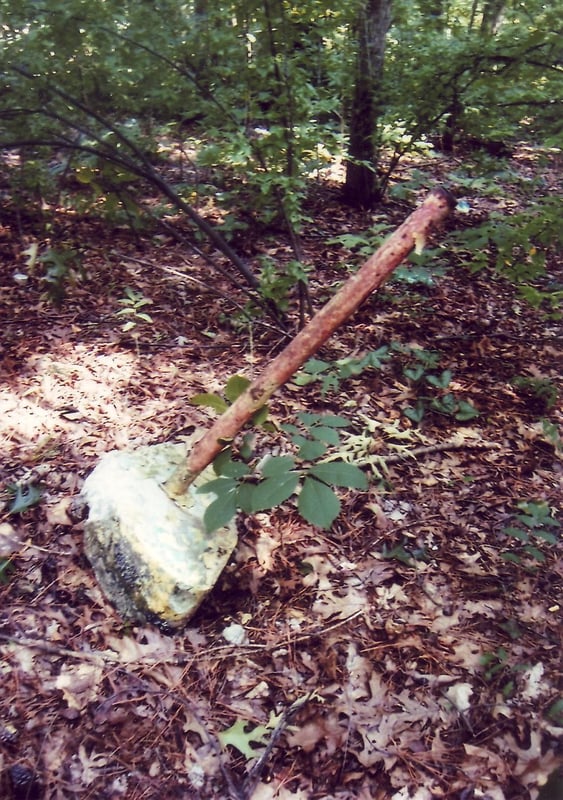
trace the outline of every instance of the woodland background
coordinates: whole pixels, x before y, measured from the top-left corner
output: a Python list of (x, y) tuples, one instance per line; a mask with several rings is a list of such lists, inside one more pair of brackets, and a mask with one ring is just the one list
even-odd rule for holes
[[(33, 2), (0, 0), (0, 282), (1, 292), (0, 485), (0, 796), (4, 798), (301, 798), (558, 800), (562, 797), (561, 594), (561, 155), (563, 95), (560, 4), (503, 0), (300, 2)], [(229, 377), (256, 374), (306, 320), (435, 186), (445, 186), (459, 199), (458, 209), (444, 225), (304, 368), (270, 405), (269, 426), (234, 444), (233, 457), (254, 466), (267, 452), (292, 456), (305, 474), (321, 458), (353, 462), (369, 479), (368, 491), (334, 489), (340, 512), (332, 522), (286, 497), (255, 513), (239, 513), (240, 544), (215, 591), (184, 631), (172, 632), (122, 621), (103, 597), (83, 552), (81, 518), (74, 503), (85, 477), (107, 450), (175, 440), (210, 424), (215, 409), (189, 402), (196, 395), (223, 397)], [(346, 420), (326, 434), (328, 415)]]

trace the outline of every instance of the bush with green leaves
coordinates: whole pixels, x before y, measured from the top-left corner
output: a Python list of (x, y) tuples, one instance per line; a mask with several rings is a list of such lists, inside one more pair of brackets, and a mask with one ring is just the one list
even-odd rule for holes
[[(337, 450), (340, 439), (339, 431), (349, 426), (349, 420), (334, 414), (314, 414), (302, 412), (297, 415), (298, 424), (285, 424), (280, 427), (288, 436), (291, 443), (291, 451), (282, 455), (261, 455), (254, 450), (252, 435), (244, 435), (237, 453), (230, 445), (212, 462), (216, 478), (204, 484), (198, 491), (202, 493), (212, 493), (217, 496), (207, 507), (204, 518), (206, 529), (210, 531), (227, 524), (239, 509), (248, 514), (277, 507), (294, 495), (298, 496), (298, 509), (302, 517), (312, 524), (325, 528), (329, 527), (340, 512), (340, 502), (332, 486), (367, 490), (367, 478), (361, 469), (338, 458)], [(214, 393), (201, 393), (191, 399), (192, 404), (210, 408), (222, 414), (251, 383), (244, 376), (234, 375), (228, 381), (222, 395)], [(269, 410), (265, 405), (252, 416), (250, 425), (261, 427), (271, 432), (277, 430), (267, 419)], [(322, 460), (332, 448), (331, 460)]]
[(363, 490), (367, 489), (367, 478), (359, 467), (340, 460), (322, 461), (330, 447), (338, 447), (340, 429), (348, 427), (349, 421), (337, 415), (301, 413), (297, 415), (299, 425), (282, 425), (293, 445), (294, 454), (280, 455), (268, 455), (258, 458), (251, 452), (244, 461), (234, 460), (231, 448), (227, 448), (213, 463), (217, 478), (203, 485), (198, 491), (202, 493), (214, 493), (217, 497), (207, 507), (204, 517), (205, 528), (210, 531), (228, 523), (239, 509), (247, 513), (254, 513), (275, 508), (296, 494), (298, 511), (307, 522), (322, 528), (328, 528), (340, 513), (341, 503), (332, 487), (342, 487)]
[[(346, 138), (353, 138), (342, 121), (348, 119), (358, 38), (354, 29), (357, 3), (327, 9), (322, 0), (306, 0), (299, 4), (275, 3), (151, 3), (62, 1), (55, 7), (46, 0), (0, 0), (2, 18), (0, 62), (4, 89), (0, 96), (0, 148), (16, 151), (3, 168), (18, 207), (49, 203), (104, 213), (113, 223), (125, 221), (136, 229), (162, 215), (180, 210), (193, 223), (195, 236), (205, 236), (228, 259), (259, 301), (261, 290), (274, 292), (277, 305), (288, 302), (282, 274), (260, 281), (232, 244), (244, 226), (269, 226), (288, 233), (293, 254), (290, 278), (298, 284), (302, 312), (305, 267), (299, 237), (307, 218), (305, 197), (324, 165), (346, 156)], [(555, 139), (561, 99), (561, 72), (558, 68), (557, 12), (546, 3), (505, 5), (505, 22), (496, 29), (487, 18), (486, 6), (464, 0), (436, 5), (431, 14), (424, 3), (396, 0), (386, 47), (386, 74), (381, 89), (380, 129), (372, 133), (387, 155), (378, 183), (384, 191), (402, 156), (413, 150), (429, 152), (431, 141), (457, 135), (490, 138), (536, 136), (544, 145)], [(491, 242), (503, 269), (515, 270), (518, 280), (538, 274), (545, 242), (530, 247), (501, 225), (465, 241), (470, 261)], [(193, 205), (202, 200), (220, 207), (218, 226), (208, 225)], [(542, 238), (531, 219), (525, 229), (531, 241)], [(394, 187), (395, 197), (407, 190), (409, 201), (417, 198), (414, 187)], [(159, 193), (159, 209), (141, 199)], [(554, 236), (559, 214), (546, 208), (543, 216), (552, 215)], [(268, 301), (257, 306), (268, 313), (276, 305)], [(535, 302), (548, 303), (554, 299), (536, 296)], [(495, 189), (492, 181), (482, 191)]]
[[(537, 295), (532, 282), (544, 275), (547, 255), (558, 251), (563, 245), (563, 235), (560, 222), (560, 204), (556, 198), (547, 197), (532, 204), (520, 212), (507, 216), (499, 212), (492, 212), (486, 221), (478, 226), (456, 231), (447, 238), (451, 248), (473, 272), (491, 266), (500, 274), (512, 281), (522, 285), (521, 291), (534, 305), (534, 298), (539, 298), (539, 304), (551, 297), (549, 293)], [(553, 301), (561, 301), (561, 290)]]

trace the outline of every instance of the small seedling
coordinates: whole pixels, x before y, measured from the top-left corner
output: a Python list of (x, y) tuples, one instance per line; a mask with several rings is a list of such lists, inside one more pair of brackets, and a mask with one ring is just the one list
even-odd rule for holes
[(557, 452), (563, 452), (563, 440), (561, 437), (557, 426), (547, 419), (543, 418), (541, 421), (543, 437), (552, 445)]
[(515, 515), (513, 525), (503, 528), (502, 532), (514, 542), (513, 549), (504, 551), (499, 554), (503, 560), (528, 567), (530, 561), (540, 563), (546, 562), (546, 550), (557, 545), (560, 537), (556, 534), (560, 524), (554, 517), (551, 508), (544, 502), (524, 501), (517, 504), (520, 512)]
[(404, 564), (410, 567), (414, 566), (416, 561), (428, 561), (429, 559), (428, 554), (424, 548), (418, 548), (412, 549), (401, 544), (389, 549), (384, 543), (381, 553), (382, 557), (387, 560), (395, 560)]
[(530, 400), (538, 406), (544, 411), (548, 410), (554, 407), (558, 398), (558, 392), (557, 388), (549, 379), (518, 375), (513, 378), (511, 382), (518, 395), (526, 400)]
[(481, 664), (484, 668), (484, 676), (487, 681), (491, 681), (498, 676), (504, 681), (502, 688), (502, 695), (506, 698), (510, 697), (514, 692), (516, 684), (515, 678), (517, 673), (526, 671), (530, 668), (530, 664), (510, 664), (510, 654), (505, 648), (501, 646), (496, 651), (484, 653), (481, 657)]
[[(436, 372), (441, 359), (440, 353), (394, 344), (393, 348), (410, 356), (410, 362), (403, 369), (403, 374), (417, 394), (417, 398), (414, 406), (408, 406), (402, 410), (405, 416), (413, 422), (420, 423), (429, 411), (452, 417), (459, 422), (464, 422), (479, 416), (479, 412), (470, 402), (463, 400), (458, 400), (452, 392), (448, 391), (453, 375), (452, 371), (448, 369)], [(437, 391), (433, 396), (426, 393), (428, 386)]]
[(349, 357), (331, 362), (327, 362), (319, 359), (313, 358), (306, 362), (302, 370), (294, 377), (293, 382), (300, 387), (316, 382), (321, 382), (321, 393), (323, 397), (329, 392), (338, 391), (341, 382), (350, 377), (357, 376), (369, 369), (383, 369), (383, 363), (390, 358), (389, 347), (383, 346), (374, 351), (370, 351), (361, 358)]
[(125, 296), (117, 301), (122, 307), (115, 315), (121, 317), (127, 316), (128, 320), (123, 324), (121, 330), (124, 332), (132, 331), (140, 322), (152, 324), (153, 320), (150, 315), (140, 309), (154, 302), (151, 299), (145, 298), (141, 292), (136, 292), (128, 286), (125, 290)]
[[(46, 266), (43, 279), (47, 287), (47, 296), (56, 306), (60, 306), (65, 298), (68, 285), (74, 285), (80, 276), (81, 266), (81, 258), (79, 253), (70, 247), (56, 249), (49, 247), (37, 260)], [(34, 259), (31, 254), (29, 263)]]

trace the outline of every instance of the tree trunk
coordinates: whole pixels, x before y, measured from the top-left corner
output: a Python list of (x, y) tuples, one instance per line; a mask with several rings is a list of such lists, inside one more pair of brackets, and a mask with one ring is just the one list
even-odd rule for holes
[(491, 37), (497, 34), (501, 26), (506, 5), (506, 0), (486, 0), (483, 7), (481, 27), (480, 28), (481, 33), (485, 36)]
[(358, 10), (356, 24), (357, 47), (356, 68), (352, 105), (349, 120), (350, 134), (344, 193), (346, 201), (355, 206), (369, 207), (380, 198), (380, 188), (377, 176), (378, 151), (377, 130), (382, 100), (381, 90), (386, 36), (391, 20), (391, 10), (392, 0), (362, 0)]

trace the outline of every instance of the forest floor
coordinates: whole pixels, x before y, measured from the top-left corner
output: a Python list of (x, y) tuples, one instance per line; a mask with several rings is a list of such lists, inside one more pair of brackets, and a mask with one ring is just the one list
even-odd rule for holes
[[(254, 376), (284, 344), (277, 330), (239, 320), (228, 298), (244, 305), (247, 298), (166, 235), (138, 235), (85, 215), (56, 213), (50, 247), (80, 249), (83, 261), (58, 308), (46, 295), (45, 264), (26, 275), (25, 262), (33, 258), (35, 219), (6, 208), (0, 232), (1, 342), (0, 432), (3, 446), (0, 467), (0, 763), (2, 800), (159, 800), (166, 797), (301, 800), (534, 800), (549, 774), (563, 763), (563, 702), (560, 690), (563, 561), (557, 520), (562, 495), (560, 323), (547, 307), (533, 308), (491, 267), (472, 274), (456, 257), (430, 281), (388, 282), (317, 354), (327, 362), (364, 355), (390, 343), (400, 344), (378, 368), (367, 369), (323, 394), (321, 383), (289, 383), (270, 404), (275, 423), (293, 422), (300, 410), (349, 416), (350, 434), (365, 443), (356, 458), (372, 476), (369, 492), (341, 491), (342, 512), (328, 532), (305, 523), (290, 502), (270, 512), (238, 517), (239, 544), (214, 591), (186, 627), (172, 633), (122, 621), (102, 594), (83, 551), (83, 521), (72, 521), (71, 506), (85, 478), (106, 451), (175, 440), (212, 421), (212, 413), (188, 403), (196, 392), (218, 392), (235, 372)], [(389, 201), (372, 215), (343, 207), (335, 183), (320, 181), (311, 191), (302, 248), (311, 267), (310, 292), (316, 308), (347, 272), (343, 266), (359, 260), (334, 237), (363, 234), (374, 222), (402, 223), (418, 198)], [(496, 208), (512, 213), (526, 200), (515, 186), (499, 184), (498, 196), (472, 191), (470, 214), (454, 214), (435, 238), (436, 247), (447, 231), (479, 225)], [(452, 372), (448, 392), (480, 412), (464, 422), (430, 404), (420, 424), (403, 413), (426, 396), (444, 400), (444, 389), (425, 382), (426, 373)], [(280, 232), (241, 237), (237, 244), (254, 263), (259, 252), (290, 261), (290, 245)], [(543, 193), (561, 193), (561, 176), (527, 154), (510, 164), (523, 180), (544, 171)], [(413, 164), (422, 176), (420, 198), (458, 164), (439, 157), (429, 164)], [(136, 309), (151, 316), (119, 316), (128, 287), (152, 303)], [(543, 285), (563, 286), (562, 260), (551, 252)], [(290, 447), (281, 434), (264, 435), (264, 449)], [(440, 354), (433, 368), (424, 359), (429, 352)], [(233, 629), (241, 633), (238, 645), (228, 642)], [(415, 367), (423, 367), (422, 381), (411, 378)]]

